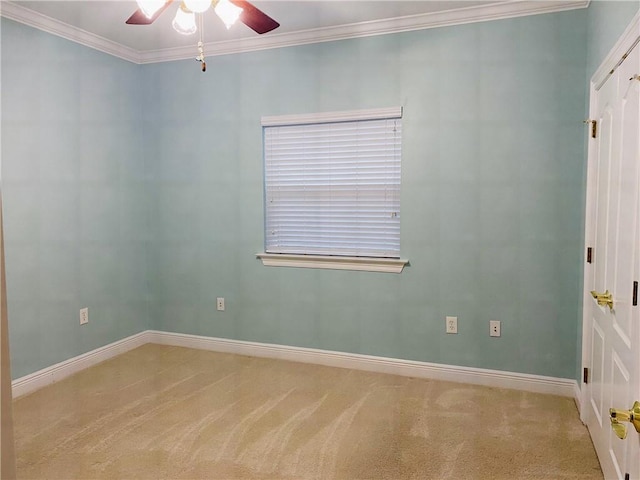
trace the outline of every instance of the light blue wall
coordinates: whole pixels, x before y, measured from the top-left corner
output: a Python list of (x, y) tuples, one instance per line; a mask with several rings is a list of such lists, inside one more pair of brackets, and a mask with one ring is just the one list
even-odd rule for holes
[(587, 62), (587, 75), (589, 79), (604, 60), (640, 8), (640, 2), (633, 0), (618, 1), (602, 0), (592, 0), (588, 9), (587, 21), (588, 27)]
[[(13, 372), (17, 377), (147, 328), (573, 378), (576, 371), (576, 332), (580, 318), (585, 99), (583, 86), (587, 67), (587, 10), (210, 58), (204, 75), (193, 61), (137, 66), (5, 20), (2, 24), (2, 151)], [(412, 262), (401, 275), (263, 267), (254, 254), (263, 248), (261, 116), (403, 105), (402, 255)], [(459, 316), (459, 335), (444, 334), (444, 315)], [(488, 337), (489, 319), (503, 320), (503, 336), (496, 340)], [(87, 304), (91, 310), (89, 326), (79, 328), (76, 311)], [(215, 297), (226, 297), (227, 312), (215, 311)]]
[[(583, 193), (582, 184), (585, 101), (583, 85), (586, 65), (586, 10), (211, 58), (205, 75), (192, 60), (143, 66), (143, 81), (151, 87), (145, 115), (147, 128), (157, 140), (152, 148), (158, 202), (152, 223), (157, 229), (151, 252), (152, 317), (158, 329), (190, 333), (572, 378), (576, 370), (576, 335), (580, 294)], [(263, 267), (254, 255), (263, 248), (263, 218), (261, 116), (393, 106), (403, 105), (402, 255), (412, 262), (402, 275)], [(444, 315), (459, 316), (459, 335), (444, 334)], [(502, 338), (489, 338), (487, 326), (492, 318), (503, 321)], [(215, 296), (226, 297), (227, 312), (215, 312)]]
[[(138, 66), (2, 18), (2, 176), (9, 318), (13, 378), (19, 377), (146, 329), (149, 325), (146, 243), (149, 237), (149, 209), (153, 201), (148, 185), (141, 140), (138, 133), (141, 107), (138, 97)], [(79, 327), (79, 308), (89, 306), (90, 323)]]

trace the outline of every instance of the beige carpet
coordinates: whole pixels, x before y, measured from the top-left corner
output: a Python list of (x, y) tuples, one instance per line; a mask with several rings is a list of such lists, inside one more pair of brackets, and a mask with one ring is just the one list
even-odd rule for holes
[(79, 479), (170, 479), (602, 479), (602, 473), (585, 427), (581, 424), (572, 399), (516, 391), (425, 380), (157, 345), (146, 345), (19, 399), (14, 404), (18, 478)]

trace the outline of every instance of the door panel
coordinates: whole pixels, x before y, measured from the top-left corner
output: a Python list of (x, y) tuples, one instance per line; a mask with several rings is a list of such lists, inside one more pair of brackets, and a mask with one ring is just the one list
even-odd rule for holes
[[(608, 433), (608, 442), (613, 463), (617, 471), (617, 478), (624, 478), (627, 450), (625, 442), (617, 438), (610, 426), (610, 421), (607, 416), (604, 420)], [(628, 398), (629, 374), (622, 361), (614, 352), (612, 362), (612, 389), (611, 396), (613, 399), (620, 398)], [(608, 407), (604, 410), (608, 411)]]
[[(617, 263), (627, 262), (630, 267), (634, 259), (625, 252), (632, 253), (637, 242), (635, 225), (638, 221), (638, 209), (636, 204), (637, 186), (637, 175), (632, 174), (637, 168), (638, 159), (633, 156), (634, 152), (638, 152), (637, 142), (640, 137), (637, 120), (640, 116), (640, 81), (631, 81), (623, 94), (622, 107), (622, 131), (620, 165), (618, 173), (620, 186), (618, 235), (616, 252), (622, 257), (617, 259)], [(631, 345), (632, 327), (631, 318), (632, 314), (633, 268), (619, 268), (616, 273), (614, 289), (614, 297), (618, 300), (616, 308), (615, 325), (622, 340), (629, 346)]]
[(592, 334), (591, 373), (591, 394), (590, 403), (596, 418), (600, 426), (602, 426), (602, 420), (601, 413), (603, 410), (603, 382), (604, 360), (604, 334), (594, 319), (592, 319), (593, 332)]
[(597, 214), (595, 228), (596, 233), (595, 248), (595, 258), (594, 289), (601, 293), (605, 291), (605, 282), (607, 262), (607, 257), (602, 253), (606, 252), (607, 240), (607, 228), (609, 209), (609, 188), (610, 158), (612, 127), (612, 109), (608, 103), (610, 100), (605, 97), (613, 94), (613, 88), (608, 88), (602, 92), (603, 100), (605, 100), (602, 113), (598, 116), (598, 120), (600, 127), (600, 133), (598, 153), (598, 176), (596, 198), (596, 208)]

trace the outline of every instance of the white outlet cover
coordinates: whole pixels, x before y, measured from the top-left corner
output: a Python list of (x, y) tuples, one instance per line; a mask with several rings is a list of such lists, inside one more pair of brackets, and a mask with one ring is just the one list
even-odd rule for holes
[(446, 333), (450, 334), (454, 334), (458, 333), (457, 330), (457, 317), (453, 316), (446, 316)]
[(83, 325), (88, 323), (88, 308), (84, 308), (80, 309), (80, 324)]
[(501, 322), (499, 321), (494, 320), (490, 321), (490, 336), (493, 337), (500, 337), (501, 335)]

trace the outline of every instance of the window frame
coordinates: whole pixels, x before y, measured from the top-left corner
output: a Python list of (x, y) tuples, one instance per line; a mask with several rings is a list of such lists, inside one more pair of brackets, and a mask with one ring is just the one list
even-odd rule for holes
[[(401, 273), (409, 261), (401, 258), (329, 255), (280, 253), (268, 253), (264, 251), (256, 254), (265, 266), (281, 266), (303, 268), (312, 268), (397, 273)], [(332, 123), (402, 118), (402, 107), (334, 112), (329, 112), (295, 115), (262, 116), (261, 122), (263, 130), (268, 127), (324, 123)], [(266, 223), (267, 214), (265, 202), (263, 218)], [(266, 203), (266, 184), (264, 189)], [(266, 236), (266, 227), (262, 231)], [(266, 237), (263, 244), (266, 245)], [(263, 156), (265, 151), (263, 145)]]

